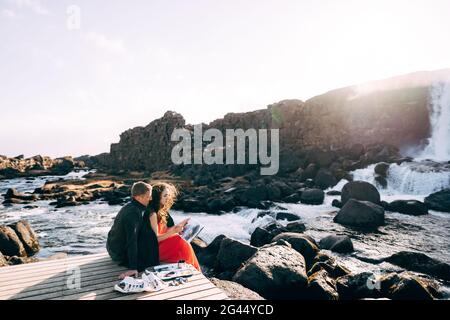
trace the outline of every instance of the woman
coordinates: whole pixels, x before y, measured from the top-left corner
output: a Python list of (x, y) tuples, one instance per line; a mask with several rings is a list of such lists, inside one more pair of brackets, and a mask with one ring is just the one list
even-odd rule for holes
[(150, 214), (150, 224), (157, 237), (159, 248), (159, 260), (163, 263), (175, 263), (182, 260), (194, 266), (197, 270), (201, 272), (201, 269), (192, 247), (187, 241), (182, 238), (179, 234), (187, 223), (189, 218), (175, 225), (172, 218), (169, 213), (169, 211), (173, 204), (178, 193), (175, 187), (171, 184), (162, 182), (158, 182), (152, 186), (152, 201), (150, 210), (157, 214)]

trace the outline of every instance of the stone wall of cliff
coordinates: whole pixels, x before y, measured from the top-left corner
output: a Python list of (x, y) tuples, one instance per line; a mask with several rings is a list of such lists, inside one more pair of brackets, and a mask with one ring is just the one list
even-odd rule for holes
[[(302, 164), (302, 160), (312, 153), (350, 150), (352, 146), (359, 144), (367, 147), (388, 145), (400, 148), (421, 144), (430, 135), (429, 108), (429, 83), (422, 83), (417, 86), (388, 86), (381, 89), (355, 86), (335, 90), (313, 98), (305, 102), (298, 100), (286, 100), (270, 105), (265, 109), (244, 113), (231, 113), (204, 126), (203, 129), (216, 128), (221, 130), (241, 128), (245, 130), (251, 128), (280, 128), (280, 156), (281, 166), (289, 166), (291, 171)], [(119, 142), (111, 145), (110, 154), (103, 154), (96, 157), (97, 162), (112, 170), (138, 170), (151, 171), (167, 169), (171, 164), (170, 156), (172, 148), (176, 143), (169, 140), (173, 129), (182, 127), (192, 130), (192, 126), (186, 124), (182, 115), (174, 112), (166, 112), (162, 118), (153, 121), (145, 127), (139, 127), (128, 130), (121, 134)]]

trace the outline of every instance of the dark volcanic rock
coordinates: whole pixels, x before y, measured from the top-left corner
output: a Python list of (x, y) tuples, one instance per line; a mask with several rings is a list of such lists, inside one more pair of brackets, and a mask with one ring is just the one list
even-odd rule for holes
[(303, 256), (293, 249), (283, 245), (275, 245), (259, 249), (257, 253), (250, 259), (245, 264), (241, 269), (239, 269), (233, 277), (233, 281), (237, 282), (250, 289), (258, 293), (266, 299), (295, 299), (303, 296), (308, 282), (306, 274), (305, 263)]
[(431, 194), (425, 198), (424, 202), (427, 206), (429, 209), (444, 212), (450, 212), (450, 189), (445, 189), (438, 192), (436, 192)]
[(401, 251), (385, 259), (388, 262), (410, 271), (419, 272), (445, 280), (450, 281), (450, 265), (432, 258), (422, 253), (413, 252)]
[(317, 272), (308, 277), (308, 299), (317, 300), (338, 300), (339, 298), (336, 287), (336, 283), (334, 279), (330, 278), (325, 270), (321, 270)]
[(28, 256), (32, 256), (40, 250), (39, 242), (37, 236), (29, 224), (27, 220), (21, 220), (9, 226), (15, 231), (15, 232), (21, 241), (25, 249)]
[(375, 175), (375, 180), (380, 187), (385, 189), (386, 188), (387, 188), (388, 183), (386, 178), (379, 175)]
[(214, 268), (217, 262), (217, 255), (219, 251), (222, 240), (227, 237), (223, 235), (219, 235), (208, 245), (199, 239), (194, 239), (192, 246), (195, 252), (200, 264), (203, 265)]
[(292, 213), (281, 211), (283, 212), (277, 212), (276, 215), (276, 219), (279, 220), (295, 221), (300, 219), (299, 216), (296, 215)]
[(341, 191), (333, 190), (328, 191), (326, 194), (332, 196), (339, 196), (341, 195)]
[(304, 232), (306, 229), (306, 228), (305, 224), (299, 221), (294, 221), (296, 222), (292, 222), (286, 225), (285, 229), (289, 232), (300, 233)]
[(320, 240), (319, 245), (320, 248), (323, 249), (330, 250), (334, 252), (343, 253), (350, 253), (354, 251), (354, 249), (353, 244), (351, 240), (348, 236), (330, 235)]
[(415, 216), (424, 215), (428, 214), (428, 210), (427, 206), (423, 203), (419, 201), (415, 200), (396, 200), (392, 202), (387, 206), (387, 210), (404, 214), (413, 215)]
[(376, 165), (374, 169), (375, 173), (385, 178), (386, 178), (388, 169), (389, 169), (390, 164), (389, 163), (381, 162)]
[(304, 169), (301, 175), (301, 181), (305, 181), (308, 179), (312, 179), (316, 176), (318, 171), (318, 167), (316, 164), (312, 163), (308, 165), (305, 170)]
[(341, 277), (337, 278), (336, 284), (337, 290), (341, 299), (348, 300), (367, 298), (378, 298), (382, 297), (381, 288), (375, 277), (372, 273), (368, 272), (364, 272), (357, 274), (351, 274)]
[(350, 199), (352, 198), (356, 200), (369, 201), (376, 204), (380, 204), (380, 195), (376, 187), (369, 183), (364, 181), (353, 181), (348, 183), (344, 186), (342, 190), (341, 201), (343, 205)]
[(294, 193), (290, 195), (284, 198), (283, 197), (283, 202), (290, 203), (296, 203), (300, 202), (301, 198), (301, 195), (298, 193)]
[(396, 273), (389, 273), (391, 274), (384, 275), (379, 279), (381, 290), (384, 296), (393, 300), (432, 300), (436, 297), (440, 297), (438, 285), (433, 283), (429, 280), (405, 273), (398, 274)]
[(345, 225), (364, 228), (372, 228), (384, 225), (384, 215), (385, 213), (383, 207), (380, 206), (368, 201), (361, 201), (350, 199), (342, 208), (334, 218), (334, 222)]
[(319, 205), (323, 203), (325, 195), (323, 191), (324, 190), (316, 189), (306, 189), (301, 192), (301, 202), (305, 204)]
[(0, 226), (0, 252), (8, 256), (26, 256), (26, 252), (24, 247), (20, 239), (12, 228), (7, 226)]
[(257, 251), (256, 247), (225, 237), (221, 242), (219, 250), (217, 256), (217, 266), (218, 270), (223, 271), (229, 271), (234, 272)]
[(334, 175), (328, 170), (324, 169), (320, 169), (315, 177), (315, 185), (321, 189), (325, 190), (331, 187), (334, 187), (338, 182)]
[(342, 205), (341, 201), (337, 200), (338, 199), (333, 199), (332, 204), (333, 207), (342, 208), (343, 205)]
[(221, 280), (216, 278), (210, 278), (209, 280), (216, 286), (224, 291), (228, 297), (232, 300), (263, 300), (265, 299), (255, 292), (235, 282), (225, 280)]
[(54, 160), (53, 166), (51, 168), (51, 174), (58, 175), (65, 175), (69, 173), (74, 169), (75, 165), (75, 163), (72, 157), (65, 157), (63, 158), (59, 158)]
[(273, 238), (274, 237), (279, 234), (283, 232), (286, 232), (287, 230), (284, 226), (279, 223), (275, 221), (268, 224), (263, 227), (257, 227), (254, 231), (251, 236), (250, 243), (253, 246), (259, 247), (264, 245), (270, 243)]
[(321, 270), (325, 270), (329, 276), (330, 276), (335, 279), (347, 275), (351, 273), (347, 268), (337, 263), (332, 259), (325, 261), (314, 262), (315, 261), (317, 260), (317, 255), (313, 262), (313, 264), (309, 270), (308, 271), (308, 276), (309, 276)]
[(279, 240), (284, 240), (290, 244), (292, 248), (301, 254), (304, 258), (308, 269), (312, 264), (314, 258), (319, 251), (319, 249), (313, 240), (312, 242), (310, 237), (299, 233), (285, 232), (287, 233), (282, 233), (276, 236), (272, 240), (273, 243)]

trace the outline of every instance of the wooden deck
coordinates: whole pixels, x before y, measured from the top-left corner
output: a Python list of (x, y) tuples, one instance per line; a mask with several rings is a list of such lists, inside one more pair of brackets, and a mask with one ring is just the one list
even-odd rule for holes
[[(4, 267), (0, 268), (0, 300), (67, 300), (175, 300), (222, 300), (229, 299), (222, 290), (218, 288), (201, 273), (197, 271), (186, 283), (176, 286), (170, 286), (158, 292), (146, 292), (135, 294), (122, 294), (112, 289), (118, 281), (118, 275), (126, 270), (112, 262), (107, 253), (97, 254), (56, 260), (39, 262), (21, 265)], [(80, 275), (78, 285), (74, 279), (78, 273)]]

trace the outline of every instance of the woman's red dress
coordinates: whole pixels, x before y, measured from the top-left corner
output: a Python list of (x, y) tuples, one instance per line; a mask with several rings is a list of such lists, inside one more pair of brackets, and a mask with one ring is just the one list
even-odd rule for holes
[[(182, 260), (194, 266), (197, 270), (201, 272), (200, 266), (194, 251), (190, 243), (185, 240), (178, 234), (177, 234), (159, 242), (159, 259), (161, 263), (175, 263)], [(167, 230), (167, 224), (162, 222), (158, 223), (158, 235), (164, 234)]]

